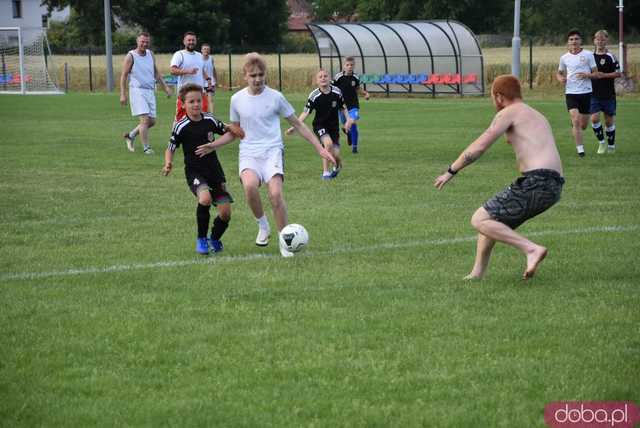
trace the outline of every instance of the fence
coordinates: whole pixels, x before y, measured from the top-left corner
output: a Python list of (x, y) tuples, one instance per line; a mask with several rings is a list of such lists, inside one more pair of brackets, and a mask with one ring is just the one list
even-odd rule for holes
[[(74, 54), (63, 56), (58, 54), (53, 57), (62, 82), (58, 82), (60, 87), (64, 87), (66, 91), (106, 91), (106, 67), (103, 52), (97, 49), (86, 48), (67, 52)], [(318, 54), (293, 54), (280, 51), (264, 55), (268, 66), (268, 85), (283, 91), (308, 92), (315, 85), (314, 77), (319, 67)], [(533, 89), (559, 86), (554, 77), (559, 57), (564, 47), (539, 47), (527, 42), (521, 53), (522, 58), (521, 77), (523, 84)], [(245, 52), (226, 50), (216, 52), (213, 56), (215, 61), (219, 85), (224, 89), (235, 89), (244, 85), (242, 68)], [(485, 58), (485, 84), (490, 84), (497, 75), (511, 73), (510, 63), (511, 53), (509, 48), (487, 48), (482, 51)], [(629, 48), (628, 74), (635, 79), (640, 75), (640, 46), (634, 45)], [(161, 74), (165, 75), (169, 74), (170, 53), (156, 54), (156, 63)], [(120, 69), (125, 52), (113, 57), (115, 81), (118, 87), (119, 81)], [(261, 53), (269, 49), (255, 49)]]

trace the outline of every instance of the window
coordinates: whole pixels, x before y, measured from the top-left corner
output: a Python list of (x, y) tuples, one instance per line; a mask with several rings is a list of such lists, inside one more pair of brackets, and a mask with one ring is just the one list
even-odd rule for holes
[(13, 18), (22, 18), (22, 4), (21, 0), (13, 0), (12, 2), (13, 14)]
[(42, 14), (42, 28), (48, 28), (48, 15), (44, 14), (43, 16)]

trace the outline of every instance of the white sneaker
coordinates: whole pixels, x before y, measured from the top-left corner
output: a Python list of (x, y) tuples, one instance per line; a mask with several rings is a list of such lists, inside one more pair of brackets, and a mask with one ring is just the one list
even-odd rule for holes
[(280, 252), (282, 256), (283, 257), (287, 258), (295, 256), (294, 255), (294, 253), (289, 251), (286, 249), (281, 245), (280, 246)]
[(599, 146), (597, 152), (597, 154), (604, 154), (606, 151), (606, 144), (603, 140), (602, 142), (599, 142)]
[(154, 152), (152, 148), (150, 147), (148, 147), (144, 149), (144, 154), (149, 155), (155, 154), (154, 153)]
[(609, 154), (611, 154), (615, 153), (616, 149), (616, 146), (614, 145), (609, 145), (607, 148), (607, 153)]
[(270, 233), (270, 229), (264, 229), (260, 227), (255, 242), (257, 246), (259, 246), (263, 247), (268, 245), (269, 241)]

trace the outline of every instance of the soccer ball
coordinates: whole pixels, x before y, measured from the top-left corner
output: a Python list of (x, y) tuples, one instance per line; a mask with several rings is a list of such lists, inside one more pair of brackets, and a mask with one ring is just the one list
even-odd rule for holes
[(301, 251), (308, 245), (309, 237), (307, 230), (302, 225), (296, 224), (289, 224), (282, 229), (279, 236), (280, 245), (287, 250), (294, 253)]

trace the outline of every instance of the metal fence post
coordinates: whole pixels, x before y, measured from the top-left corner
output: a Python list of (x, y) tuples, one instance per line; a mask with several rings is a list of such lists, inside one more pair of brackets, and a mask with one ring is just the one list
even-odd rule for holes
[(68, 69), (68, 65), (65, 61), (64, 66), (64, 77), (65, 93), (68, 92), (69, 88), (69, 78)]
[(278, 69), (279, 87), (279, 91), (282, 92), (282, 69), (281, 58), (282, 50), (281, 46), (278, 46)]
[(529, 46), (529, 88), (532, 89), (533, 85), (533, 39), (531, 36), (529, 40), (530, 41)]
[(228, 69), (229, 91), (232, 91), (232, 62), (231, 47), (227, 45), (228, 59)]
[(88, 51), (89, 71), (89, 87), (91, 92), (93, 91), (92, 74), (92, 55), (91, 46), (89, 46)]

